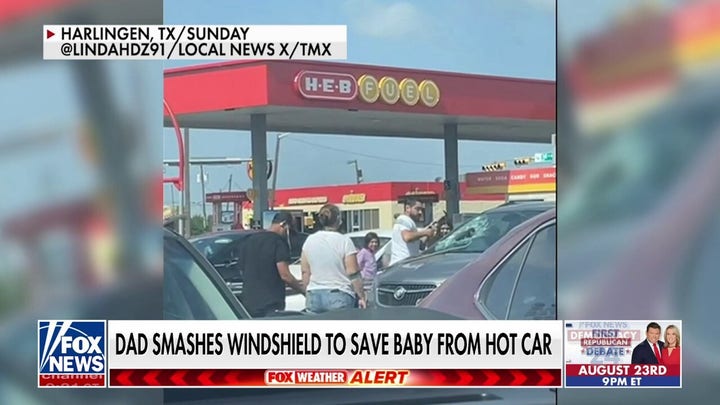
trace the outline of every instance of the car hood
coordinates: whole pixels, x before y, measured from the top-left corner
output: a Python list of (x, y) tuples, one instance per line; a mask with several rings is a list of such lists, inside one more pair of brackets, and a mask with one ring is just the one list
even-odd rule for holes
[(462, 320), (459, 317), (429, 309), (413, 307), (392, 307), (390, 308), (373, 308), (361, 309), (355, 308), (332, 311), (319, 314), (311, 314), (311, 313), (293, 316), (289, 312), (282, 320)]
[(382, 283), (405, 282), (409, 279), (418, 280), (436, 280), (443, 281), (456, 273), (471, 262), (479, 258), (480, 253), (467, 253), (447, 252), (445, 253), (438, 253), (403, 261), (392, 266), (378, 276), (378, 281)]

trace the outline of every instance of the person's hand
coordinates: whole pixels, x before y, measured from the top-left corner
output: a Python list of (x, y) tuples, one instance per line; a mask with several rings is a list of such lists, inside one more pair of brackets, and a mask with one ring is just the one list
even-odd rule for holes
[(358, 307), (361, 309), (366, 309), (367, 307), (367, 305), (366, 298), (363, 297), (358, 300)]
[(425, 235), (429, 237), (433, 237), (436, 231), (434, 227), (431, 225), (425, 229)]

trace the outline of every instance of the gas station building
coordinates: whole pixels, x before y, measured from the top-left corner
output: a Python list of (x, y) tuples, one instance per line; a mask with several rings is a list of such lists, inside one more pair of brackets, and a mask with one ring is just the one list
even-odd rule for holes
[[(297, 212), (302, 218), (301, 226), (308, 227), (312, 226), (312, 216), (326, 203), (336, 204), (341, 211), (343, 220), (343, 230), (347, 232), (375, 229), (391, 229), (396, 215), (402, 213), (405, 199), (413, 198), (425, 203), (426, 218), (424, 222), (428, 223), (443, 216), (446, 209), (444, 186), (442, 182), (381, 182), (286, 189), (278, 190), (274, 206), (274, 210), (287, 210)], [(556, 175), (554, 166), (490, 172), (466, 173), (464, 181), (460, 183), (460, 213), (478, 213), (510, 201), (534, 199), (535, 200), (555, 201)], [(253, 215), (253, 204), (251, 200), (242, 204), (243, 227), (249, 227)]]

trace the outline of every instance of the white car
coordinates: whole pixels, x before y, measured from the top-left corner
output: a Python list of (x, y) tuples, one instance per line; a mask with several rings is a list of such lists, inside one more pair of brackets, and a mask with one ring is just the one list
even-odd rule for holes
[[(392, 235), (392, 230), (378, 229), (358, 231), (347, 234), (358, 249), (364, 248), (364, 239), (366, 234), (370, 232), (376, 233), (380, 240), (380, 245), (378, 250), (375, 254), (375, 258), (378, 263), (378, 273), (390, 259), (390, 242)], [(301, 311), (306, 308), (305, 297), (288, 288), (286, 298), (286, 310), (291, 311)], [(290, 266), (290, 271), (296, 279), (302, 280), (302, 273), (299, 259)], [(366, 285), (366, 289), (369, 289), (370, 285)]]

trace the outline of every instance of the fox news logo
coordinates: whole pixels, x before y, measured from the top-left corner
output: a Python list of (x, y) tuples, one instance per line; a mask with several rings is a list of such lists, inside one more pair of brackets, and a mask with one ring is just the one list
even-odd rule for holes
[(38, 321), (38, 363), (39, 387), (104, 387), (106, 374), (106, 334), (105, 321)]

